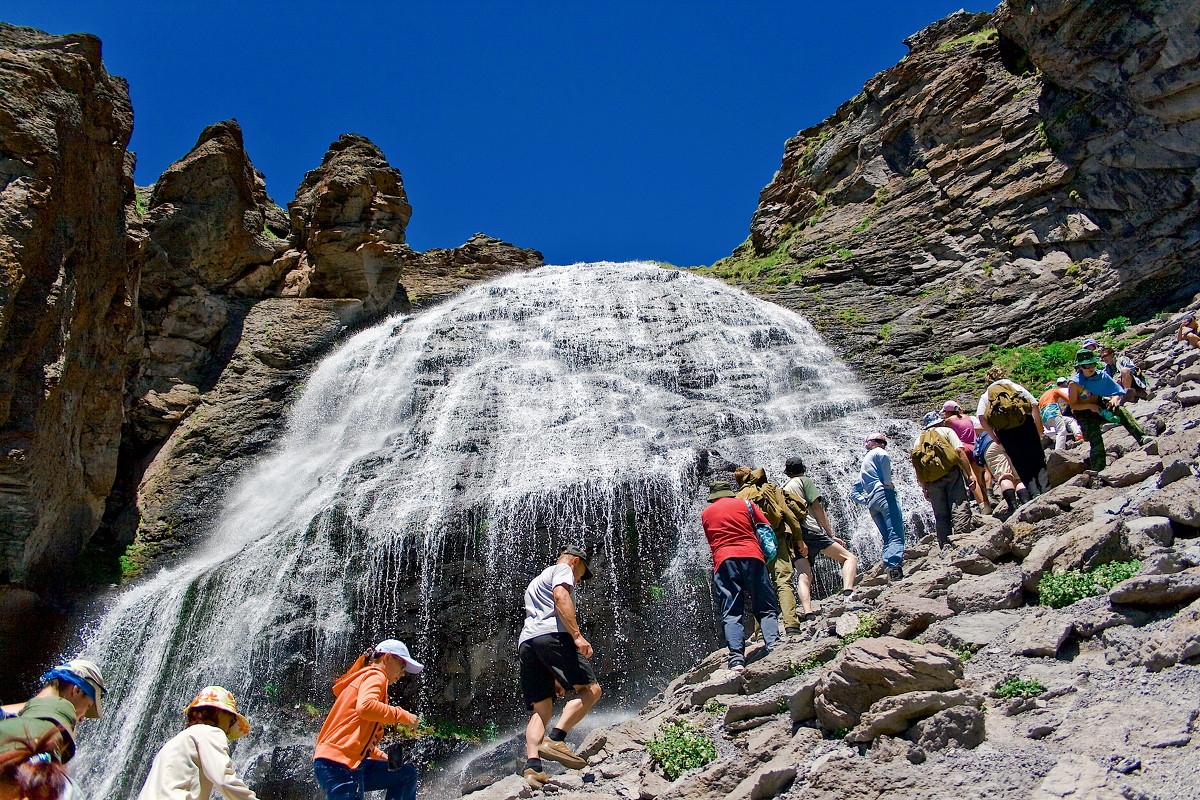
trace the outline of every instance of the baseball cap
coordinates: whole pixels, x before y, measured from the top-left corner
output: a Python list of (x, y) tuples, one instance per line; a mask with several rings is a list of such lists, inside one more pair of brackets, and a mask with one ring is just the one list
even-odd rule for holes
[(590, 555), (583, 548), (576, 545), (567, 545), (560, 553), (560, 557), (563, 555), (571, 555), (579, 558), (585, 563), (585, 570), (581, 580), (588, 580), (592, 578), (593, 574), (590, 569)]
[(385, 639), (374, 647), (375, 654), (389, 654), (401, 659), (405, 665), (406, 672), (413, 675), (418, 674), (424, 669), (424, 665), (413, 659), (407, 646), (403, 642), (393, 639)]

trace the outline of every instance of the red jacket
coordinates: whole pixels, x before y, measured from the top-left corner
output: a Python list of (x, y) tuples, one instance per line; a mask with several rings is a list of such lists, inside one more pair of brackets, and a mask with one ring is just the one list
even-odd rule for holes
[[(765, 562), (762, 550), (752, 524), (747, 502), (739, 498), (718, 498), (710, 503), (700, 515), (705, 534), (712, 551), (715, 573), (719, 568), (721, 563), (728, 558), (752, 558)], [(748, 504), (753, 511), (755, 522), (769, 525), (768, 520), (756, 506)]]
[(314, 758), (329, 759), (355, 770), (367, 758), (386, 759), (386, 755), (376, 747), (383, 735), (385, 726), (401, 723), (410, 724), (416, 721), (416, 716), (399, 707), (388, 705), (386, 676), (381, 666), (369, 665), (355, 671), (349, 671), (332, 685), (336, 700), (318, 735)]

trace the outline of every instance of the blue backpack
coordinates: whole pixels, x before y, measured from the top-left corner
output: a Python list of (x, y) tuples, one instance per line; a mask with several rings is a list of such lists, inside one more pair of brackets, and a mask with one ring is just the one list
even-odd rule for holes
[(749, 500), (745, 500), (746, 506), (751, 519), (751, 523), (764, 555), (766, 562), (770, 563), (776, 559), (778, 552), (778, 541), (774, 530), (769, 524), (757, 522), (754, 513), (754, 508)]

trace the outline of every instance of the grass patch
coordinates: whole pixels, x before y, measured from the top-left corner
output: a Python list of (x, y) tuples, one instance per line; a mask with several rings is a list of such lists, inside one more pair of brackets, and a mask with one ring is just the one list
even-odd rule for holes
[(850, 259), (853, 255), (852, 251), (846, 248), (838, 248), (835, 252), (835, 254), (839, 259), (846, 260)]
[(889, 339), (894, 327), (893, 323), (887, 323), (879, 328), (878, 335), (882, 341), (886, 341)]
[(1123, 316), (1119, 316), (1106, 321), (1103, 326), (1104, 331), (1111, 336), (1116, 336), (1125, 332), (1128, 328), (1131, 322), (1130, 318)]
[(982, 270), (984, 274), (987, 278), (991, 278), (994, 272), (994, 267), (991, 261), (985, 261), (982, 265)]
[(884, 204), (891, 191), (885, 186), (880, 186), (873, 195), (873, 203), (876, 208), (881, 208)]
[(866, 323), (867, 319), (865, 314), (857, 309), (850, 308), (848, 309), (839, 309), (835, 315), (836, 319), (842, 324), (848, 326), (860, 326)]
[(139, 191), (135, 189), (134, 203), (136, 216), (140, 219), (145, 217), (148, 211), (148, 205), (145, 196)]
[(1142, 562), (1135, 560), (1126, 562), (1113, 562), (1099, 566), (1089, 572), (1078, 570), (1069, 570), (1056, 574), (1045, 574), (1038, 583), (1039, 604), (1056, 608), (1061, 608), (1097, 594), (1099, 589), (1107, 591), (1117, 584), (1135, 575), (1140, 568)]
[(796, 174), (800, 175), (809, 171), (815, 162), (817, 154), (821, 147), (829, 141), (835, 133), (835, 128), (831, 127), (823, 130), (814, 137), (806, 140), (805, 147), (797, 161)]
[(720, 702), (715, 699), (710, 699), (704, 705), (703, 710), (708, 713), (715, 714), (723, 714), (728, 709), (728, 705)]
[(978, 653), (979, 647), (969, 644), (962, 648), (952, 648), (952, 651), (962, 664), (969, 661), (974, 655)]
[(440, 719), (430, 720), (421, 719), (415, 732), (403, 725), (394, 726), (394, 732), (401, 738), (413, 738), (426, 737), (444, 740), (470, 742), (477, 743), (491, 741), (497, 738), (499, 734), (498, 726), (494, 723), (490, 723), (477, 727)]
[(1011, 676), (994, 686), (994, 692), (997, 697), (1009, 699), (1021, 697), (1025, 698), (1037, 696), (1045, 692), (1046, 688), (1041, 682), (1035, 679), (1024, 680), (1016, 676)]
[(876, 637), (880, 635), (880, 627), (878, 622), (873, 615), (867, 614), (860, 618), (855, 630), (842, 639), (842, 645), (844, 646), (860, 639)]
[(270, 240), (275, 241), (279, 240), (280, 238), (275, 232), (268, 227), (269, 226), (264, 225), (262, 232), (265, 237)]
[(970, 33), (942, 43), (936, 48), (940, 52), (949, 52), (961, 46), (967, 45), (973, 48), (978, 48), (998, 38), (997, 28), (986, 27), (978, 31)]
[(689, 770), (702, 767), (713, 761), (717, 755), (714, 741), (697, 728), (683, 721), (665, 723), (654, 736), (646, 742), (646, 749), (654, 764), (661, 768), (666, 778), (672, 782)]
[(871, 225), (873, 221), (872, 217), (868, 215), (850, 230), (853, 233), (859, 233), (868, 229)]
[(793, 676), (800, 676), (827, 663), (829, 659), (824, 659), (818, 656), (814, 656), (800, 662), (789, 662), (789, 670)]

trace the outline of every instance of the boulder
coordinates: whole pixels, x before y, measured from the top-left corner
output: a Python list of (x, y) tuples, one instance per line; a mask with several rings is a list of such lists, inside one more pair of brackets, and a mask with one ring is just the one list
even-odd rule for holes
[(1014, 568), (1005, 568), (986, 575), (967, 578), (951, 586), (947, 598), (948, 607), (958, 613), (966, 613), (1020, 607), (1023, 595), (1021, 570)]
[(1072, 478), (1079, 475), (1087, 470), (1089, 456), (1085, 448), (1076, 448), (1069, 450), (1052, 450), (1047, 453), (1046, 462), (1049, 479), (1052, 487), (1056, 487), (1066, 483)]
[(1200, 527), (1200, 478), (1192, 476), (1176, 481), (1156, 491), (1140, 504), (1139, 511), (1143, 516), (1159, 516), (1166, 517), (1178, 524), (1193, 528)]
[(1061, 572), (1074, 568), (1090, 569), (1101, 564), (1129, 557), (1129, 550), (1122, 534), (1121, 521), (1115, 518), (1102, 521), (1096, 521), (1072, 530), (1062, 536), (1040, 540), (1021, 564), (1024, 588), (1034, 593), (1042, 576), (1048, 571)]
[(983, 695), (969, 688), (950, 691), (919, 691), (885, 697), (872, 704), (867, 712), (863, 713), (857, 726), (845, 736), (847, 741), (863, 743), (872, 741), (882, 735), (896, 735), (907, 729), (912, 723), (954, 706), (967, 705), (977, 708), (982, 706), (984, 699)]
[(1139, 605), (1164, 606), (1185, 603), (1200, 597), (1200, 568), (1195, 567), (1170, 574), (1137, 575), (1114, 586), (1107, 595), (1111, 603), (1122, 605)]
[(930, 627), (923, 637), (925, 641), (948, 648), (978, 650), (990, 644), (1004, 632), (1018, 623), (1022, 614), (1013, 610), (997, 610), (979, 613), (959, 615)]
[(1200, 656), (1200, 599), (1166, 620), (1154, 626), (1149, 638), (1143, 642), (1139, 655), (1132, 662), (1143, 666), (1152, 671), (1158, 671), (1174, 665), (1182, 661)]
[(1050, 609), (1040, 609), (1025, 617), (1017, 627), (1010, 633), (1008, 638), (1012, 645), (1011, 651), (1013, 655), (1036, 657), (1054, 657), (1073, 631), (1073, 621), (1069, 615)]
[(1060, 800), (1067, 798), (1085, 800), (1124, 800), (1127, 796), (1109, 780), (1111, 773), (1109, 769), (1084, 756), (1070, 753), (1061, 757), (1030, 796), (1030, 800)]
[(1148, 539), (1160, 545), (1170, 547), (1174, 541), (1174, 536), (1170, 518), (1165, 517), (1153, 516), (1144, 516), (1127, 519), (1124, 522), (1126, 536), (1132, 539)]
[(962, 675), (962, 667), (954, 654), (937, 645), (923, 645), (892, 637), (881, 637), (857, 641), (847, 646), (822, 675), (815, 689), (817, 717), (826, 728), (853, 727), (875, 701), (885, 697), (917, 691), (941, 691), (951, 689)]
[(1164, 467), (1158, 478), (1157, 483), (1158, 487), (1162, 488), (1174, 482), (1187, 477), (1193, 475), (1192, 463), (1186, 459), (1178, 457), (1169, 457), (1163, 460)]
[(892, 636), (904, 639), (910, 639), (920, 634), (932, 623), (952, 617), (954, 612), (949, 608), (945, 599), (932, 599), (903, 594), (890, 593), (880, 604), (874, 615), (882, 630)]
[(915, 747), (908, 759), (914, 763), (922, 763), (932, 753), (951, 748), (972, 749), (982, 744), (986, 737), (985, 714), (977, 705), (965, 704), (950, 707), (914, 724), (905, 734), (905, 738), (913, 742)]
[(1101, 481), (1107, 485), (1117, 487), (1132, 486), (1162, 471), (1163, 467), (1162, 461), (1157, 457), (1140, 451), (1136, 451), (1110, 464), (1099, 476)]

